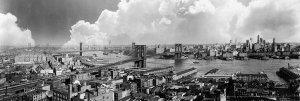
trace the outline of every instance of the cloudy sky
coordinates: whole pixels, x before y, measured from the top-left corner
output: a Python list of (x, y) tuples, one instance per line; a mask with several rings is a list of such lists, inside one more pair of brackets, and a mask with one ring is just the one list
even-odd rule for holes
[(68, 46), (69, 45), (78, 45), (79, 42), (92, 45), (97, 45), (108, 44), (109, 40), (114, 44), (129, 44), (132, 42), (143, 44), (162, 44), (185, 43), (222, 43), (237, 39), (237, 40), (243, 42), (251, 36), (255, 41), (255, 36), (259, 34), (270, 41), (274, 36), (278, 42), (300, 42), (300, 0), (0, 0), (0, 45), (27, 45), (27, 43), (38, 44), (44, 44), (48, 43)]

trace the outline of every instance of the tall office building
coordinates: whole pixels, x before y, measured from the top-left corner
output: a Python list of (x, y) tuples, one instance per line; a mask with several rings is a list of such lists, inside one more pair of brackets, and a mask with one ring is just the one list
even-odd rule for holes
[(80, 56), (82, 56), (82, 44), (84, 43), (80, 42)]
[(257, 39), (257, 43), (261, 42), (260, 41), (260, 36), (258, 34)]
[(253, 42), (252, 37), (250, 37), (250, 50), (252, 50), (252, 46)]
[(277, 47), (276, 48), (275, 38), (273, 37), (272, 47), (272, 51), (275, 52), (278, 50), (276, 49)]
[(132, 48), (134, 51), (135, 47), (135, 42), (133, 42), (132, 44)]
[(249, 40), (246, 40), (246, 46), (249, 46), (250, 43)]

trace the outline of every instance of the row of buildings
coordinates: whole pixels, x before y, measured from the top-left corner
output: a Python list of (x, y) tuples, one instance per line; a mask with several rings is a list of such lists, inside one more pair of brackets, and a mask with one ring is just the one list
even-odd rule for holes
[(275, 58), (279, 59), (281, 58), (285, 59), (290, 58), (299, 58), (300, 54), (300, 52), (295, 49), (296, 48), (295, 44), (294, 46), (288, 43), (276, 43), (275, 38), (273, 38), (273, 42), (268, 42), (262, 38), (258, 35), (257, 42), (254, 42), (251, 38), (244, 43), (232, 43), (232, 41), (229, 42), (231, 43), (225, 44), (220, 44), (204, 45), (200, 45), (196, 47), (194, 47), (196, 52), (194, 53), (195, 58), (202, 59), (211, 59), (218, 58), (228, 60), (232, 60), (233, 58), (240, 59), (256, 58), (260, 59), (265, 56), (269, 58)]

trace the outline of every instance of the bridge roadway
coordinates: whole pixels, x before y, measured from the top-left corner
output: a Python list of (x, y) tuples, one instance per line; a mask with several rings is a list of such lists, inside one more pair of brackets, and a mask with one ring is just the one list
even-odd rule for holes
[[(67, 77), (75, 73), (68, 73), (70, 74), (66, 74), (57, 76), (42, 78), (40, 79), (27, 82), (16, 85), (9, 86), (5, 86), (0, 88), (0, 96), (4, 94), (6, 93), (4, 92), (14, 91), (21, 90), (19, 89), (24, 89), (24, 86), (28, 85), (32, 85), (40, 83), (44, 80), (49, 79), (58, 78), (62, 78)], [(108, 64), (100, 66), (98, 66), (90, 68), (83, 70), (84, 73), (88, 72), (92, 72), (101, 68), (105, 68), (109, 67), (123, 64), (135, 61), (137, 59), (130, 58), (132, 59), (128, 59), (120, 61), (113, 63)]]

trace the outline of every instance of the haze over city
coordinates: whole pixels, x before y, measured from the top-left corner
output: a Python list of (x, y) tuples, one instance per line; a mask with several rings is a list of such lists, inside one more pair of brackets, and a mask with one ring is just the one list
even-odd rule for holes
[(210, 43), (227, 43), (231, 40), (236, 40), (240, 42), (255, 36), (259, 34), (267, 40), (271, 41), (274, 36), (278, 42), (299, 42), (300, 34), (300, 0), (205, 0), (83, 0), (13, 0), (0, 0), (0, 46), (24, 46), (29, 44), (34, 45), (43, 45), (47, 44), (68, 46), (69, 45), (77, 45), (81, 42), (87, 45), (107, 45), (111, 39), (111, 45), (120, 45), (129, 44), (133, 42), (144, 44), (164, 44), (183, 43), (187, 44)]

